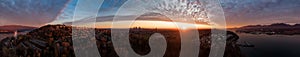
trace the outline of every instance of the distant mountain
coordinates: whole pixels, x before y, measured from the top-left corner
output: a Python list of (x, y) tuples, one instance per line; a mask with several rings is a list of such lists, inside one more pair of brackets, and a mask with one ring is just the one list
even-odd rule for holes
[(300, 24), (294, 24), (296, 25), (292, 25), (295, 27), (300, 28)]
[(275, 23), (268, 26), (293, 26), (285, 23), (284, 23)]
[(276, 34), (291, 35), (294, 35), (298, 34), (296, 35), (300, 34), (300, 24), (290, 25), (291, 24), (281, 23), (273, 23), (275, 24), (267, 25), (250, 25), (241, 27), (237, 29), (237, 32), (249, 33), (254, 34), (267, 34), (271, 35)]
[(281, 23), (273, 23), (275, 24), (267, 25), (249, 25), (241, 27), (239, 28), (244, 29), (258, 28), (271, 28), (275, 29), (280, 28), (300, 28), (300, 24), (290, 25), (291, 24)]
[(9, 32), (20, 31), (24, 31), (33, 30), (37, 28), (37, 27), (26, 26), (18, 25), (3, 25), (5, 26), (0, 26), (0, 32)]

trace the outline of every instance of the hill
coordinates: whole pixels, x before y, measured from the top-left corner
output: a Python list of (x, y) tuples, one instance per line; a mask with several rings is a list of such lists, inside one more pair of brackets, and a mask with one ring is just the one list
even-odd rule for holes
[(8, 32), (8, 33), (16, 31), (22, 32), (23, 31), (28, 31), (36, 29), (36, 27), (27, 26), (17, 25), (3, 25), (5, 26), (0, 26), (0, 33), (3, 32)]

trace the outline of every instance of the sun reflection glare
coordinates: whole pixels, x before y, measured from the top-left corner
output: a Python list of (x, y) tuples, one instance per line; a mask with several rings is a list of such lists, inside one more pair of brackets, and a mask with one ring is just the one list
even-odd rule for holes
[[(114, 22), (115, 26), (113, 28), (131, 28), (135, 27), (148, 28), (159, 28), (166, 29), (164, 28), (171, 29), (181, 29), (185, 30), (188, 29), (206, 29), (211, 28), (211, 26), (203, 24), (191, 24), (189, 23), (175, 22), (159, 21), (143, 21), (139, 20), (141, 21), (136, 21), (132, 23), (130, 27), (127, 26), (129, 25), (124, 25), (130, 23), (130, 21), (122, 21)], [(112, 23), (113, 22), (97, 22), (96, 24), (96, 28), (112, 28)]]

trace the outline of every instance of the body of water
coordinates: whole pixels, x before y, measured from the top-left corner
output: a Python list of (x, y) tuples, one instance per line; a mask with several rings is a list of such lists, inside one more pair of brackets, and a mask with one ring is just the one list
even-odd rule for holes
[(300, 57), (300, 35), (266, 35), (262, 34), (258, 35), (242, 33), (236, 33), (238, 34), (240, 38), (238, 43), (240, 44), (244, 44), (244, 42), (247, 42), (253, 45), (255, 45), (255, 47), (241, 47), (242, 54), (243, 54), (247, 57)]

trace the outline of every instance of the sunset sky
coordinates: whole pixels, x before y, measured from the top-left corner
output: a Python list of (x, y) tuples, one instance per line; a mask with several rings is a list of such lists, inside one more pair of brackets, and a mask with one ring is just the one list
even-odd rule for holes
[[(258, 24), (284, 23), (300, 23), (300, 10), (300, 0), (220, 0), (225, 15), (227, 27), (238, 27), (247, 25)], [(37, 26), (41, 26), (47, 24), (62, 24), (70, 22), (74, 21), (73, 20), (74, 10), (76, 6), (77, 0), (40, 0), (36, 1), (34, 0), (1, 0), (0, 3), (0, 26), (3, 25), (15, 25), (17, 24), (22, 25)], [(109, 21), (116, 13), (118, 9), (126, 0), (104, 0), (104, 1), (99, 11), (99, 13), (97, 19), (102, 20), (107, 20), (105, 21), (97, 21), (97, 23), (102, 24), (104, 24), (101, 26), (105, 26), (108, 27)], [(92, 16), (85, 15), (83, 14), (77, 19), (82, 20), (83, 20), (87, 19)], [(128, 10), (128, 14), (123, 14), (126, 15), (133, 14), (135, 13), (130, 13)], [(151, 21), (151, 19), (147, 19), (146, 23)], [(196, 0), (191, 0), (189, 1), (193, 2)], [(79, 13), (87, 13), (83, 11)], [(122, 22), (126, 22), (126, 20)], [(158, 22), (156, 23), (160, 23), (162, 22)], [(144, 24), (147, 25), (149, 24)]]

